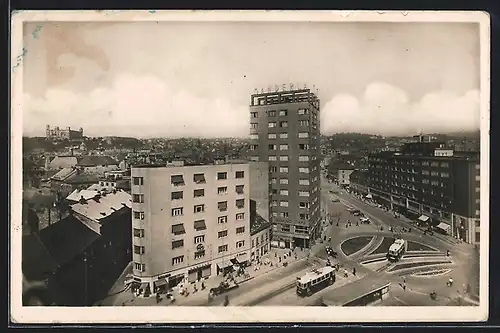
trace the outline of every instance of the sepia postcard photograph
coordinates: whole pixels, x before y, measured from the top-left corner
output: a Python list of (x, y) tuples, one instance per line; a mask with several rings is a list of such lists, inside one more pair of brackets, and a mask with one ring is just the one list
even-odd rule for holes
[(148, 11), (21, 11), (12, 14), (11, 97), (11, 170), (10, 296), (11, 321), (18, 323), (146, 323), (369, 322), (464, 322), (488, 319), (490, 22), (487, 12), (263, 11)]

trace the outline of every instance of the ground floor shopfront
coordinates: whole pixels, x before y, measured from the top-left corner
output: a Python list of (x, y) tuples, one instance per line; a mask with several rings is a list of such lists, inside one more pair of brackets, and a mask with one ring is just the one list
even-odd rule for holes
[(151, 277), (144, 277), (132, 276), (130, 280), (126, 284), (130, 283), (133, 289), (136, 289), (136, 296), (149, 297), (154, 296), (158, 293), (164, 293), (182, 283), (196, 283), (215, 276), (220, 276), (233, 271), (236, 266), (245, 267), (250, 263), (250, 254), (248, 250), (247, 251), (209, 261)]
[(421, 227), (425, 227), (429, 226), (441, 233), (446, 234), (471, 244), (479, 244), (479, 219), (475, 218), (465, 217), (426, 205), (408, 198), (375, 190), (370, 191), (374, 201), (392, 211), (402, 214), (408, 218), (415, 221), (415, 223)]
[(293, 249), (297, 247), (300, 248), (309, 248), (314, 245), (316, 239), (319, 239), (321, 236), (321, 221), (318, 221), (312, 228), (309, 234), (306, 229), (305, 232), (299, 233), (284, 233), (279, 231), (273, 230), (273, 239), (271, 242), (272, 247), (280, 248)]

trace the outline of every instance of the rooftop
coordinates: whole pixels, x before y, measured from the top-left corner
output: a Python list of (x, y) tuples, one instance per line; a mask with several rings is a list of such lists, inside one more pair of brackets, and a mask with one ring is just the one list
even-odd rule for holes
[(86, 155), (88, 156), (84, 156), (78, 157), (78, 165), (86, 167), (97, 166), (117, 165), (120, 163), (117, 161), (110, 156), (92, 155)]
[(199, 166), (222, 165), (247, 164), (251, 161), (242, 159), (236, 160), (231, 160), (217, 159), (210, 162), (201, 162), (171, 161), (166, 164), (143, 164), (133, 165), (132, 168), (165, 168), (178, 167)]
[(89, 218), (98, 221), (109, 216), (125, 207), (131, 209), (132, 205), (131, 195), (126, 192), (121, 190), (117, 190), (109, 193), (102, 192), (101, 194), (89, 200), (87, 200), (71, 205), (71, 210)]
[(83, 224), (73, 216), (70, 215), (60, 221), (45, 228), (40, 231), (40, 238), (50, 255), (59, 267), (69, 262), (84, 251), (89, 246), (99, 237), (99, 235)]
[(310, 281), (315, 279), (324, 274), (330, 273), (331, 272), (336, 270), (332, 267), (330, 266), (326, 266), (324, 267), (307, 272), (307, 273), (299, 278), (298, 277), (299, 282), (304, 284), (310, 282)]
[(288, 90), (284, 89), (280, 91), (278, 90), (283, 87), (277, 87), (278, 89), (268, 89), (272, 91), (257, 93), (251, 95), (251, 106), (269, 105), (276, 104), (301, 103), (314, 103), (319, 102), (318, 97), (309, 89), (300, 89), (294, 90), (292, 89)]
[(261, 216), (258, 214), (256, 214), (254, 220), (253, 218), (250, 222), (250, 231), (252, 235), (257, 233), (263, 230), (272, 225), (272, 223), (266, 220)]
[(39, 280), (44, 279), (45, 275), (55, 270), (58, 266), (37, 234), (31, 234), (22, 237), (22, 270), (24, 275), (30, 280)]

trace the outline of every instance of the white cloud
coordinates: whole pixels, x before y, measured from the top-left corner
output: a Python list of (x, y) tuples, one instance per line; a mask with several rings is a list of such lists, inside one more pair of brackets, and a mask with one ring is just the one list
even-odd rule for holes
[(345, 94), (337, 95), (324, 105), (321, 113), (322, 121), (321, 125), (323, 134), (330, 134), (340, 132), (361, 132), (387, 135), (416, 134), (421, 131), (425, 133), (462, 131), (463, 130), (479, 130), (480, 117), (479, 112), (479, 92), (475, 90), (469, 91), (462, 96), (446, 92), (435, 92), (427, 94), (419, 101), (415, 103), (410, 103), (406, 94), (403, 90), (385, 83), (374, 83), (367, 86), (361, 99)]
[(132, 74), (118, 76), (111, 88), (98, 88), (88, 93), (75, 93), (61, 89), (49, 89), (43, 98), (35, 98), (25, 94), (23, 104), (23, 123), (25, 133), (31, 135), (43, 135), (46, 124), (63, 127), (69, 126), (76, 128), (83, 127), (87, 135), (115, 135), (145, 137), (154, 136), (201, 136), (210, 137), (233, 136), (246, 136), (249, 131), (248, 106), (234, 106), (227, 100), (222, 98), (210, 99), (198, 97), (186, 91), (178, 90), (153, 76), (136, 76)]

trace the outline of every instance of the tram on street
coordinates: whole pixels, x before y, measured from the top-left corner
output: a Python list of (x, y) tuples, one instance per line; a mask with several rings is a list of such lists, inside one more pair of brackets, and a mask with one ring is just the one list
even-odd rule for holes
[(328, 266), (326, 266), (319, 269), (314, 269), (301, 277), (297, 277), (297, 281), (296, 290), (298, 296), (305, 297), (310, 296), (316, 292), (323, 289), (328, 286), (332, 285), (336, 279), (335, 272), (335, 268)]
[(398, 261), (404, 253), (405, 249), (406, 241), (403, 239), (398, 239), (394, 241), (394, 242), (389, 248), (387, 255), (388, 260), (391, 261)]

